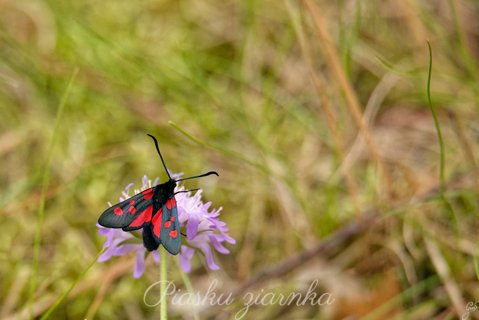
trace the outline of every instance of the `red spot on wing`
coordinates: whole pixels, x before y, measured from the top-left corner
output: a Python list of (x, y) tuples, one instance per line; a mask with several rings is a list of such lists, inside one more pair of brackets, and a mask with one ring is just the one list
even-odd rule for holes
[(145, 211), (144, 210), (145, 218), (145, 222), (150, 222), (151, 220), (153, 207), (151, 204), (150, 207), (149, 205)]
[(121, 207), (117, 207), (113, 209), (115, 210), (113, 211), (115, 215), (122, 215), (123, 213), (123, 209), (122, 211)]
[(128, 210), (129, 210), (130, 214), (135, 214), (136, 212), (136, 208), (134, 206), (130, 206)]
[(164, 223), (164, 227), (166, 228), (170, 228), (171, 224), (171, 221), (167, 221)]
[(135, 202), (135, 201), (133, 198), (132, 201), (131, 199), (129, 203), (131, 204), (129, 205), (133, 205)]
[(172, 238), (176, 238), (178, 235), (178, 231), (176, 230), (171, 230), (169, 233), (169, 234)]
[(172, 208), (172, 203), (171, 198), (166, 201), (166, 206), (168, 210), (171, 210)]
[(153, 191), (151, 188), (143, 191), (142, 192), (144, 200), (148, 200), (152, 198), (153, 196), (153, 192), (151, 191)]
[(171, 197), (172, 206), (175, 207), (177, 206), (177, 203), (175, 197), (173, 197), (172, 199)]
[(152, 205), (150, 205), (131, 223), (130, 223), (129, 227), (138, 227), (142, 226), (145, 222), (149, 222), (151, 219), (152, 209), (153, 209)]
[(173, 214), (170, 219), (171, 222), (174, 222), (175, 221), (175, 217)]
[(160, 238), (161, 228), (162, 214), (162, 210), (161, 207), (153, 217), (152, 221), (153, 227), (153, 232), (157, 238)]

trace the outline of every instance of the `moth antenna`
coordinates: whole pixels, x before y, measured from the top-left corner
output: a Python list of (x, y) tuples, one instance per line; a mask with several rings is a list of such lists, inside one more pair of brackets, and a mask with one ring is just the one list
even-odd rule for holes
[(203, 177), (210, 175), (211, 175), (215, 174), (213, 175), (219, 176), (219, 174), (218, 173), (214, 171), (212, 171), (196, 176), (189, 177), (176, 180), (175, 180), (176, 182), (192, 179)]
[(153, 135), (147, 134), (150, 137), (154, 140), (155, 146), (158, 153), (160, 157), (161, 161), (170, 180), (172, 179), (167, 168), (161, 153), (159, 147), (157, 140)]

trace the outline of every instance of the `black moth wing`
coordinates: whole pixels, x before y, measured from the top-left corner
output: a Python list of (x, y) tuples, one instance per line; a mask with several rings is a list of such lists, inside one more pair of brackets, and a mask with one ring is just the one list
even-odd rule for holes
[(165, 203), (162, 208), (161, 227), (161, 232), (160, 237), (161, 243), (169, 253), (175, 255), (180, 252), (181, 244), (181, 236), (178, 215), (177, 204), (174, 196), (169, 199)]
[(174, 194), (174, 189), (176, 185), (175, 181), (170, 179), (169, 181), (163, 184), (159, 185), (153, 200), (154, 215), (153, 213), (149, 226), (143, 229), (143, 238), (145, 246), (148, 250), (156, 249), (158, 244), (162, 244), (166, 249), (169, 252), (174, 255), (178, 254), (180, 250), (181, 242), (176, 200)]
[(126, 231), (135, 230), (142, 228), (144, 224), (149, 222), (151, 219), (151, 215), (153, 204), (152, 199), (155, 191), (155, 187), (145, 190), (105, 210), (99, 218), (98, 223), (104, 227), (113, 228), (122, 228)]

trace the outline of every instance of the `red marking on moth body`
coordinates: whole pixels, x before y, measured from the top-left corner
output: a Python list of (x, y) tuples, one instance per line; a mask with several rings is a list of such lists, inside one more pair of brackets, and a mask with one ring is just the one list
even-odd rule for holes
[(117, 215), (122, 215), (123, 213), (123, 209), (122, 211), (121, 207), (117, 207), (115, 208), (114, 209), (114, 214)]
[(135, 202), (135, 201), (133, 198), (132, 201), (131, 199), (129, 203), (131, 204), (129, 205), (133, 205)]
[(162, 210), (161, 207), (153, 217), (152, 221), (153, 227), (153, 233), (157, 236), (155, 237), (160, 238), (161, 228), (162, 214)]
[(153, 207), (154, 206), (150, 205), (128, 226), (131, 227), (138, 227), (142, 226), (145, 222), (149, 222), (151, 219), (151, 218)]
[(176, 238), (178, 235), (178, 231), (176, 230), (171, 230), (169, 233), (169, 234), (172, 238)]
[(132, 214), (132, 215), (136, 213), (136, 208), (134, 206), (130, 206), (128, 210), (129, 210), (130, 214)]
[(167, 221), (164, 223), (164, 227), (166, 228), (170, 228), (171, 224), (171, 221)]
[(152, 198), (153, 197), (153, 193), (151, 188), (143, 191), (142, 190), (142, 194), (144, 195), (144, 200), (148, 200)]

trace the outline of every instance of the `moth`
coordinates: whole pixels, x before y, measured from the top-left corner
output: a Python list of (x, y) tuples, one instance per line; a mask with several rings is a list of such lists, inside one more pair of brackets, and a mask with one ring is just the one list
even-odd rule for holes
[(104, 227), (113, 228), (122, 228), (123, 231), (130, 231), (142, 229), (143, 241), (145, 248), (149, 251), (157, 250), (160, 244), (170, 253), (174, 255), (179, 253), (181, 245), (181, 233), (178, 218), (178, 213), (175, 193), (193, 191), (193, 190), (174, 192), (177, 182), (213, 175), (219, 176), (217, 172), (212, 171), (199, 175), (175, 180), (171, 178), (166, 166), (155, 137), (149, 134), (147, 135), (153, 139), (157, 151), (159, 155), (164, 168), (168, 175), (169, 179), (167, 182), (154, 186), (139, 193), (123, 201), (112, 206), (104, 211), (98, 219), (98, 223)]

